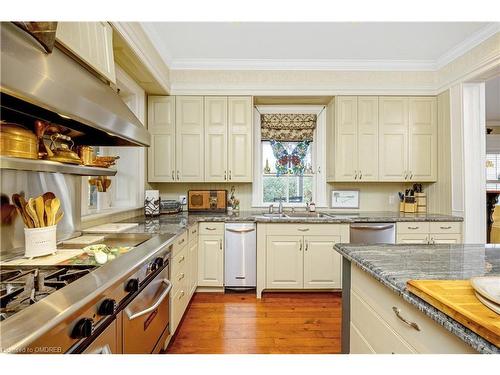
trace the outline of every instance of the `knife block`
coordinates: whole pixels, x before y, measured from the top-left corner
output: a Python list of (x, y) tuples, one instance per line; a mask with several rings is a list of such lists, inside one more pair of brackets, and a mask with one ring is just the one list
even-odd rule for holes
[(426, 194), (424, 193), (415, 193), (415, 200), (417, 207), (417, 213), (425, 213), (427, 212), (426, 199)]

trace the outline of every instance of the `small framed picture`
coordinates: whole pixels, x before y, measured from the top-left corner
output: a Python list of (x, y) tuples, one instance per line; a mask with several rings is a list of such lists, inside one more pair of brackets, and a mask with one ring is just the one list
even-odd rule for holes
[(332, 190), (332, 201), (331, 206), (332, 208), (359, 209), (359, 190)]

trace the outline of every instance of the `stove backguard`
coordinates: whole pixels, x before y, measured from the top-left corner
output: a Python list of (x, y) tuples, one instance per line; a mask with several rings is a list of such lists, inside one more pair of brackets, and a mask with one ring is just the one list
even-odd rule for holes
[(4, 217), (4, 213), (9, 210), (8, 204), (12, 205), (12, 194), (24, 192), (26, 198), (35, 197), (49, 191), (53, 192), (61, 201), (61, 208), (64, 212), (64, 216), (57, 226), (57, 240), (63, 240), (73, 236), (80, 230), (81, 216), (81, 204), (82, 178), (81, 176), (58, 173), (23, 171), (1, 169), (0, 174), (0, 178), (2, 201), (2, 221), (0, 225), (0, 260), (13, 254), (24, 250), (24, 226), (22, 220), (17, 213), (13, 216), (13, 220)]

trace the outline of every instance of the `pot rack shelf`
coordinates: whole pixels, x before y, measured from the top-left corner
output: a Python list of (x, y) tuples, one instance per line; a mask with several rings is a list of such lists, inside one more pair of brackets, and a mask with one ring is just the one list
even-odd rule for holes
[(113, 169), (97, 167), (93, 167), (82, 165), (75, 165), (45, 160), (36, 160), (2, 156), (0, 156), (0, 169), (20, 170), (29, 171), (59, 173), (70, 174), (84, 176), (112, 176), (116, 175), (117, 171)]

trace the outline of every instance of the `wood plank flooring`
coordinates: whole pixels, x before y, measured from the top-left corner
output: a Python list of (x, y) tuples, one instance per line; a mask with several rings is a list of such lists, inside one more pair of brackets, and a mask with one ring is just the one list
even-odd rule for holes
[(264, 293), (262, 300), (257, 300), (254, 291), (246, 293), (196, 293), (193, 298), (175, 335), (172, 339), (166, 352), (180, 354), (184, 353), (199, 354), (240, 353), (247, 354), (284, 353), (295, 354), (318, 353), (340, 353), (341, 305), (341, 293)]

